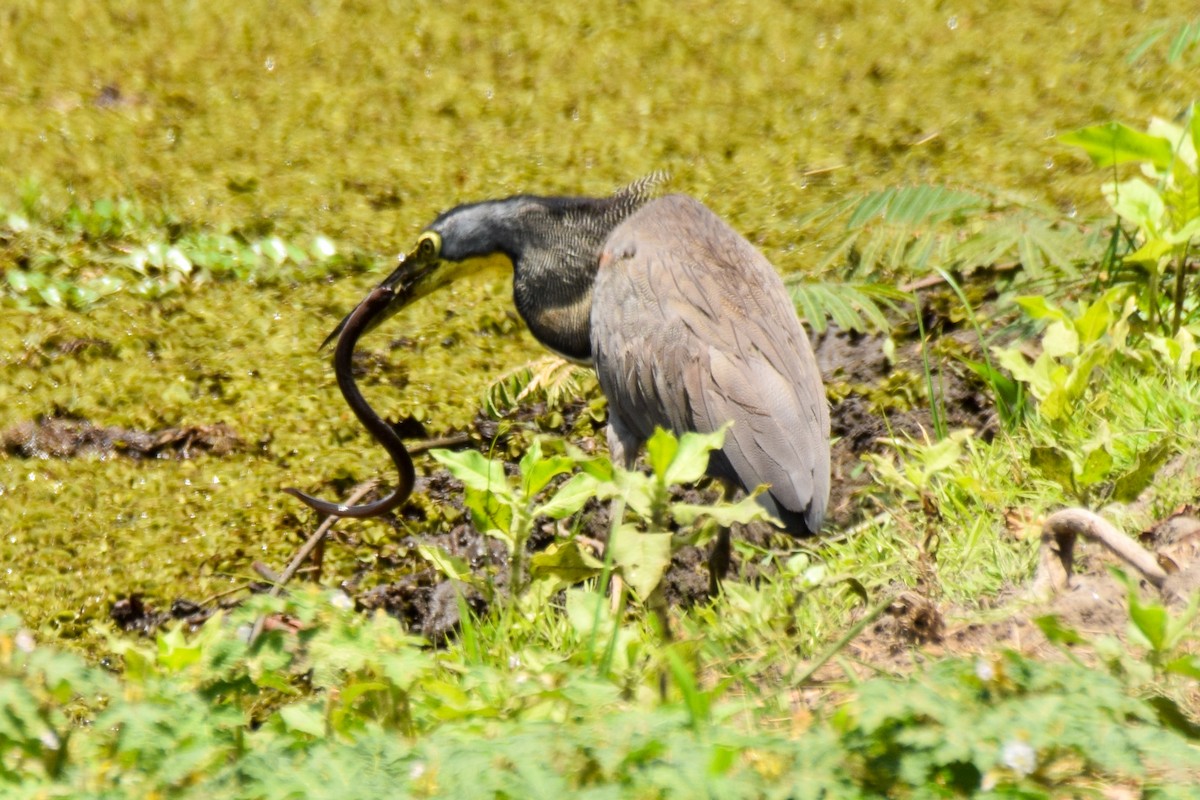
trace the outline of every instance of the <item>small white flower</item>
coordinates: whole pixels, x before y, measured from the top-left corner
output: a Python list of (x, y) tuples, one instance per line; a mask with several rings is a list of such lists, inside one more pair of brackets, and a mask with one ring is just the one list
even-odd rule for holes
[(1002, 762), (1021, 777), (1028, 775), (1036, 769), (1037, 765), (1036, 751), (1026, 742), (1018, 740), (1010, 740), (1003, 745), (1002, 752)]
[(995, 676), (995, 669), (991, 663), (982, 659), (978, 659), (975, 664), (975, 674), (981, 680), (987, 682), (994, 680)]
[(40, 734), (39, 739), (44, 746), (50, 750), (58, 750), (61, 745), (59, 738), (52, 730), (46, 730)]
[(354, 601), (344, 592), (339, 591), (333, 594), (330, 599), (330, 603), (333, 607), (344, 610), (350, 610), (354, 608)]
[(426, 771), (426, 766), (424, 762), (418, 761), (412, 765), (410, 772), (410, 779), (416, 780), (422, 777)]
[(516, 670), (521, 668), (521, 661), (519, 657), (515, 655), (511, 655), (508, 660), (508, 666), (510, 670)]

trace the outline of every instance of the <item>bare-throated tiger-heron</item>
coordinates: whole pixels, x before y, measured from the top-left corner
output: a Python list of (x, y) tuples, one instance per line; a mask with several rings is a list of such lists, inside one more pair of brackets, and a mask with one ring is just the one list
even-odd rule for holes
[[(755, 247), (695, 198), (677, 194), (653, 197), (654, 175), (603, 198), (520, 195), (457, 206), (433, 219), (398, 266), (325, 341), (344, 331), (335, 357), (339, 381), (360, 418), (382, 442), (388, 427), (367, 408), (349, 376), (349, 358), (357, 337), (406, 305), (470, 271), (487, 256), (503, 253), (513, 264), (513, 301), (535, 339), (571, 361), (593, 364), (609, 407), (609, 443), (614, 460), (631, 466), (639, 448), (659, 425), (674, 433), (714, 431), (731, 422), (722, 448), (711, 455), (709, 474), (746, 491), (770, 485), (757, 499), (787, 532), (801, 536), (817, 533), (824, 517), (830, 489), (830, 420), (822, 380), (809, 342), (778, 273)], [(366, 517), (403, 502), (412, 488), (411, 462), (394, 432), (386, 445), (402, 470), (401, 486), (392, 497), (366, 507), (340, 507), (292, 492), (323, 513)]]

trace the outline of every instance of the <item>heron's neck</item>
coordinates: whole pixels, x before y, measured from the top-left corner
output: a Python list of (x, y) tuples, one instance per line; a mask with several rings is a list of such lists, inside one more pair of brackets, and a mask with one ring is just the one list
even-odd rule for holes
[(586, 363), (591, 362), (590, 323), (592, 293), (602, 241), (593, 248), (580, 242), (542, 247), (528, 247), (514, 258), (513, 301), (535, 338), (551, 350), (572, 361)]

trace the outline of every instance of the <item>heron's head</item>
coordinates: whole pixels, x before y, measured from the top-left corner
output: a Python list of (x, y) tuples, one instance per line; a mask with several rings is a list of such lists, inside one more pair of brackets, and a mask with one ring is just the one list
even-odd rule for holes
[[(513, 255), (506, 232), (511, 230), (513, 221), (521, 212), (513, 197), (503, 201), (490, 201), (459, 206), (438, 216), (418, 237), (414, 246), (399, 257), (397, 266), (380, 285), (391, 290), (394, 299), (371, 319), (364, 330), (368, 332), (405, 307), (464, 276), (498, 266), (497, 260), (486, 258), (497, 254)], [(348, 315), (322, 343), (323, 348), (338, 337), (345, 324)]]
[[(667, 178), (664, 173), (654, 173), (604, 198), (571, 197), (565, 198), (522, 195), (459, 205), (439, 215), (421, 233), (412, 249), (400, 257), (398, 267), (380, 284), (393, 292), (394, 299), (365, 325), (367, 332), (406, 306), (465, 275), (503, 266), (507, 262), (537, 274), (549, 284), (569, 285), (581, 295), (589, 292), (602, 242), (612, 229), (651, 197), (656, 186)], [(346, 323), (344, 319), (322, 344), (322, 348), (338, 336)]]

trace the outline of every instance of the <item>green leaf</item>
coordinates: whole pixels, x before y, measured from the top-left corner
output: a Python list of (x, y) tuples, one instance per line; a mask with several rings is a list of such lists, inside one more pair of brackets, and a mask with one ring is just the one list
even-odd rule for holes
[(513, 537), (513, 525), (514, 511), (512, 499), (499, 497), (492, 492), (467, 488), (464, 492), (464, 502), (471, 512), (473, 521), (476, 527), (491, 536), (505, 542), (511, 551), (515, 545)]
[(1087, 454), (1077, 481), (1085, 485), (1090, 485), (1098, 483), (1106, 478), (1111, 470), (1113, 461), (1111, 453), (1103, 446), (1099, 446)]
[(1054, 446), (1033, 446), (1030, 452), (1030, 466), (1041, 474), (1044, 478), (1056, 482), (1067, 492), (1074, 492), (1075, 487), (1073, 466), (1069, 457), (1065, 452)]
[(287, 730), (302, 732), (318, 738), (324, 738), (326, 731), (324, 716), (318, 704), (305, 704), (298, 703), (284, 706), (278, 710), (279, 717), (285, 724)]
[(530, 560), (530, 576), (535, 579), (550, 577), (556, 578), (565, 585), (571, 585), (581, 582), (597, 575), (603, 570), (603, 563), (582, 548), (578, 542), (573, 541), (553, 543), (545, 550), (532, 556)]
[(1168, 662), (1165, 666), (1165, 670), (1169, 673), (1183, 675), (1196, 680), (1200, 680), (1200, 656), (1196, 655), (1188, 654), (1176, 658)]
[(1157, 237), (1162, 233), (1166, 211), (1166, 206), (1160, 193), (1139, 177), (1119, 183), (1106, 183), (1102, 185), (1102, 191), (1110, 205), (1117, 214), (1138, 226), (1148, 237)]
[(993, 352), (999, 365), (1008, 371), (1016, 381), (1030, 386), (1037, 397), (1043, 397), (1050, 391), (1051, 387), (1044, 374), (1040, 373), (1018, 348), (1014, 347), (1004, 348), (994, 347)]
[(670, 512), (675, 521), (682, 525), (691, 525), (702, 517), (711, 519), (721, 526), (726, 527), (736, 523), (744, 524), (757, 520), (767, 520), (771, 518), (756, 499), (757, 494), (744, 498), (736, 504), (720, 503), (713, 505), (705, 505), (681, 503), (672, 504)]
[(1056, 320), (1048, 326), (1043, 336), (1042, 343), (1043, 352), (1051, 358), (1060, 358), (1065, 356), (1078, 354), (1079, 348), (1079, 337), (1074, 326)]
[(440, 449), (430, 450), (430, 455), (447, 469), (453, 476), (462, 481), (465, 487), (483, 492), (493, 492), (508, 497), (512, 497), (512, 491), (507, 481), (501, 461), (489, 459), (477, 451), (467, 450), (458, 452)]
[(1051, 643), (1070, 645), (1085, 643), (1087, 641), (1074, 628), (1065, 626), (1057, 615), (1049, 614), (1034, 618), (1033, 622)]
[(1030, 318), (1038, 320), (1047, 318), (1064, 322), (1070, 322), (1070, 316), (1060, 308), (1050, 305), (1046, 298), (1040, 295), (1018, 297), (1013, 300), (1021, 307)]
[(616, 487), (610, 483), (602, 483), (590, 474), (582, 472), (574, 475), (560, 486), (550, 499), (534, 510), (534, 516), (547, 516), (553, 519), (562, 519), (577, 513), (588, 500), (594, 497), (603, 499), (612, 496)]
[(679, 443), (677, 439), (672, 433), (661, 428), (657, 428), (646, 443), (646, 452), (653, 474), (661, 479), (665, 479), (666, 472), (678, 449)]
[(670, 533), (643, 533), (628, 525), (622, 525), (613, 534), (608, 545), (612, 550), (613, 561), (621, 570), (622, 576), (639, 597), (645, 601), (658, 584), (670, 563), (672, 542)]
[(725, 425), (720, 430), (705, 434), (692, 432), (684, 434), (679, 441), (677, 449), (663, 477), (668, 485), (695, 483), (705, 475), (711, 451), (721, 449), (729, 425)]
[(551, 480), (559, 475), (570, 472), (574, 466), (574, 460), (566, 456), (553, 456), (536, 461), (528, 470), (522, 465), (523, 479), (523, 490), (526, 497), (531, 498), (536, 496)]
[(1153, 650), (1161, 651), (1166, 638), (1168, 622), (1168, 615), (1166, 609), (1161, 605), (1157, 603), (1142, 604), (1136, 595), (1136, 590), (1131, 587), (1129, 607), (1130, 620), (1133, 627)]
[(347, 706), (351, 705), (357, 698), (369, 692), (381, 692), (389, 690), (392, 687), (390, 683), (379, 681), (363, 681), (352, 683), (340, 690), (339, 700), (342, 705)]
[(1160, 170), (1168, 168), (1173, 158), (1173, 149), (1171, 143), (1165, 139), (1143, 133), (1118, 122), (1108, 123), (1087, 127), (1061, 135), (1057, 138), (1065, 144), (1082, 148), (1097, 166), (1104, 167), (1127, 162), (1140, 161), (1150, 162)]
[(1096, 300), (1086, 307), (1080, 317), (1074, 322), (1074, 329), (1078, 334), (1080, 342), (1085, 345), (1099, 341), (1108, 330), (1113, 321), (1113, 314), (1110, 304), (1110, 298), (1106, 295)]
[(1150, 484), (1161, 467), (1170, 456), (1174, 448), (1173, 441), (1169, 438), (1159, 442), (1152, 447), (1139, 453), (1133, 467), (1116, 479), (1113, 492), (1113, 499), (1123, 503), (1133, 502)]
[(469, 565), (464, 559), (451, 555), (440, 547), (423, 544), (419, 544), (417, 548), (418, 554), (447, 578), (460, 581), (469, 582), (473, 576)]
[(542, 457), (541, 438), (534, 438), (519, 463), (519, 469), (522, 475), (528, 475), (537, 463), (541, 461)]

